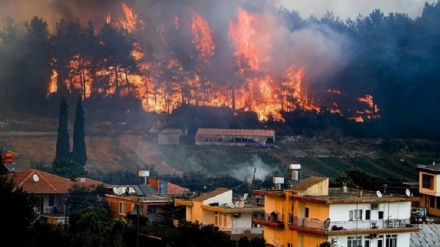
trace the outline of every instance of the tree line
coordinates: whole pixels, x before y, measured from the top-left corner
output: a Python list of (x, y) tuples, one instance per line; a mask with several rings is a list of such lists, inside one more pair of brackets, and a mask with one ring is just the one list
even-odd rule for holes
[[(203, 99), (191, 99), (188, 91), (197, 91), (201, 94), (208, 94), (213, 90), (212, 85), (200, 85), (196, 88), (190, 88), (183, 79), (196, 76), (194, 69), (203, 70), (203, 61), (187, 55), (194, 49), (188, 44), (180, 46), (174, 43), (165, 43), (163, 49), (169, 51), (183, 67), (183, 71), (178, 68), (169, 68), (164, 57), (155, 57), (152, 50), (154, 40), (147, 40), (143, 46), (137, 46), (136, 34), (117, 26), (99, 23), (100, 29), (95, 28), (96, 23), (89, 22), (85, 27), (78, 22), (58, 21), (54, 35), (49, 32), (47, 22), (36, 16), (25, 24), (25, 33), (21, 34), (12, 17), (7, 17), (3, 28), (0, 32), (0, 88), (0, 106), (3, 112), (24, 112), (51, 115), (60, 95), (72, 97), (83, 96), (91, 115), (96, 116), (140, 111), (144, 108), (134, 92), (140, 88), (131, 83), (128, 74), (146, 74), (155, 80), (142, 86), (149, 90), (148, 97), (156, 100), (159, 96), (166, 98), (173, 93), (181, 92), (182, 105), (203, 101)], [(286, 27), (291, 31), (300, 30), (317, 24), (326, 26), (351, 39), (353, 44), (349, 52), (353, 54), (353, 60), (333, 76), (319, 79), (313, 84), (339, 85), (341, 90), (350, 95), (359, 95), (365, 91), (375, 96), (375, 102), (379, 107), (380, 119), (367, 120), (362, 126), (346, 121), (324, 109), (320, 112), (297, 110), (284, 112), (285, 122), (272, 122), (268, 119), (268, 124), (281, 125), (287, 131), (297, 131), (305, 133), (322, 129), (339, 128), (343, 133), (353, 135), (417, 138), (438, 138), (440, 133), (435, 124), (440, 118), (434, 111), (440, 104), (435, 97), (440, 93), (438, 63), (440, 56), (438, 45), (440, 34), (436, 31), (440, 13), (440, 2), (425, 4), (421, 16), (413, 19), (404, 13), (390, 13), (386, 15), (378, 9), (365, 16), (354, 19), (343, 20), (331, 13), (320, 19), (313, 17), (302, 19), (296, 11), (282, 9), (274, 10), (286, 23)], [(143, 72), (132, 53), (138, 49), (144, 53), (153, 66)], [(153, 26), (143, 31), (151, 34), (156, 32), (158, 26)], [(177, 36), (169, 31), (169, 37)], [(237, 121), (226, 124), (236, 125)], [(248, 125), (245, 121), (239, 125)], [(207, 83), (206, 78), (201, 83)]]

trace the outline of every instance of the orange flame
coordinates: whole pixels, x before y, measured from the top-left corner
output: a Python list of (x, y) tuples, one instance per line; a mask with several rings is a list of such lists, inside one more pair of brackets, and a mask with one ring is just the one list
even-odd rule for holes
[[(190, 11), (191, 21), (185, 22), (177, 16), (172, 19), (170, 25), (162, 24), (155, 28), (160, 41), (166, 44), (166, 38), (167, 28), (177, 30), (187, 28), (192, 31), (191, 41), (198, 53), (200, 60), (194, 67), (193, 71), (187, 71), (178, 59), (173, 58), (167, 59), (164, 55), (150, 54), (155, 57), (154, 62), (144, 60), (144, 55), (141, 44), (137, 42), (133, 43), (134, 48), (130, 55), (138, 62), (140, 73), (136, 74), (118, 67), (109, 67), (92, 73), (89, 60), (78, 55), (71, 58), (70, 64), (71, 70), (64, 82), (69, 90), (80, 89), (84, 90), (84, 97), (90, 97), (92, 88), (95, 92), (107, 95), (118, 93), (122, 96), (134, 92), (140, 100), (145, 111), (161, 113), (169, 113), (183, 103), (197, 105), (201, 104), (215, 107), (226, 106), (246, 111), (254, 111), (258, 116), (259, 120), (264, 121), (271, 117), (275, 120), (283, 121), (281, 113), (301, 109), (319, 112), (320, 108), (316, 98), (311, 97), (310, 89), (304, 79), (307, 70), (292, 63), (281, 76), (274, 76), (269, 69), (265, 67), (271, 60), (270, 56), (265, 55), (262, 46), (263, 41), (256, 28), (258, 18), (251, 12), (239, 9), (235, 20), (229, 21), (229, 38), (234, 46), (234, 60), (230, 63), (235, 65), (233, 78), (229, 85), (218, 85), (201, 74), (203, 63), (209, 63), (215, 52), (216, 47), (208, 21), (194, 11)], [(106, 22), (131, 32), (136, 32), (139, 28), (143, 28), (143, 23), (128, 6), (121, 4), (126, 19), (113, 21), (109, 13)], [(373, 95), (358, 98), (359, 102), (368, 104), (368, 110), (357, 112), (358, 116), (349, 116), (354, 121), (363, 122), (365, 118), (378, 118), (378, 108), (373, 101)], [(53, 94), (57, 89), (58, 72), (54, 70), (48, 92)], [(92, 78), (103, 78), (107, 79), (108, 85), (98, 87)], [(337, 104), (332, 103), (330, 113), (343, 115)], [(338, 89), (328, 89), (327, 92), (336, 95), (343, 95)], [(117, 89), (116, 82), (121, 87)]]

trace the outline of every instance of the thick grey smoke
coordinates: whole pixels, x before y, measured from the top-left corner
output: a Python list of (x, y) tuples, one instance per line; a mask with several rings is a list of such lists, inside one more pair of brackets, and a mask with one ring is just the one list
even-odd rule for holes
[(273, 173), (274, 169), (273, 169), (262, 161), (262, 160), (257, 157), (253, 157), (253, 159), (249, 162), (242, 164), (236, 166), (241, 168), (235, 170), (230, 174), (231, 176), (240, 180), (245, 181), (251, 182), (253, 178), (255, 171), (255, 179), (259, 179), (262, 180), (267, 176)]
[(355, 19), (360, 15), (365, 17), (375, 9), (379, 9), (386, 15), (389, 13), (406, 13), (413, 18), (420, 16), (425, 3), (433, 3), (438, 1), (428, 0), (278, 0), (276, 3), (277, 6), (282, 6), (288, 9), (298, 11), (302, 18), (307, 18), (310, 16), (320, 18), (328, 12), (332, 12), (337, 16), (344, 20), (349, 18), (351, 19)]

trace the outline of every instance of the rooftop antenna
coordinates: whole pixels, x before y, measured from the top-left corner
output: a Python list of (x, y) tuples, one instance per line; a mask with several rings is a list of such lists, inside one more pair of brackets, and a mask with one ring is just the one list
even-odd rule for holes
[(385, 184), (383, 185), (384, 189), (384, 194), (386, 194), (387, 190), (388, 184)]

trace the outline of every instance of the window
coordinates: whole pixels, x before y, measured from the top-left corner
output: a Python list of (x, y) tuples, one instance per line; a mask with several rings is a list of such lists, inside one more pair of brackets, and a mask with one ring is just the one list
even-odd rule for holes
[(347, 247), (357, 247), (362, 245), (362, 237), (360, 236), (354, 236), (350, 237), (350, 235), (347, 240)]
[(379, 211), (378, 214), (378, 219), (384, 219), (384, 211)]
[(227, 216), (224, 214), (218, 213), (220, 212), (215, 212), (215, 216), (214, 223), (216, 226), (222, 226), (226, 227), (227, 225)]
[(49, 199), (48, 206), (54, 206), (54, 204), (55, 200), (53, 195), (49, 195)]
[(309, 208), (307, 207), (305, 207), (305, 218), (308, 218), (309, 216)]
[(288, 224), (293, 224), (293, 214), (289, 213), (288, 218)]
[(393, 235), (386, 235), (385, 244), (386, 247), (397, 247), (397, 235), (395, 234)]
[(223, 214), (223, 223), (224, 227), (227, 227), (227, 215), (225, 214)]
[(371, 210), (366, 210), (365, 215), (365, 220), (370, 220), (371, 219), (370, 212), (371, 214)]
[(435, 201), (436, 197), (432, 196), (429, 196), (429, 201), (430, 199), (429, 206), (431, 208), (435, 208)]
[(361, 247), (370, 247), (371, 246), (370, 243), (370, 236), (364, 236), (364, 245)]
[(287, 243), (287, 247), (293, 247), (293, 244), (291, 243)]
[(119, 202), (119, 214), (125, 214), (125, 203), (121, 202)]
[(431, 175), (426, 174), (422, 174), (422, 188), (429, 189), (433, 190), (433, 183), (434, 177)]
[(357, 209), (355, 210), (350, 210), (349, 213), (349, 219), (350, 221), (357, 220), (362, 220), (362, 211), (361, 209)]
[(437, 200), (436, 204), (436, 208), (439, 209), (440, 209), (440, 197), (437, 197), (437, 198), (436, 202)]

